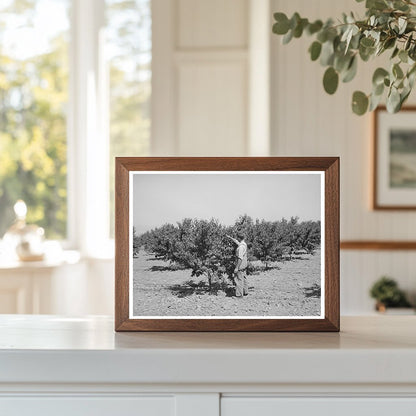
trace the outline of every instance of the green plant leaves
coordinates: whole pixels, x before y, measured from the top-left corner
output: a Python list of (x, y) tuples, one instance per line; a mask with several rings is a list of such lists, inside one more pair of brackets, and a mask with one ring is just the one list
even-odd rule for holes
[[(305, 34), (313, 36), (308, 52), (312, 61), (318, 61), (325, 69), (323, 80), (324, 90), (329, 94), (335, 94), (340, 81), (349, 82), (356, 77), (359, 59), (365, 62), (392, 49), (389, 54), (391, 65), (387, 68), (378, 68), (373, 72), (371, 93), (367, 95), (363, 92), (359, 91), (354, 92), (352, 102), (353, 113), (361, 115), (378, 107), (387, 90), (386, 104), (389, 111), (394, 112), (399, 110), (411, 92), (416, 82), (416, 30), (416, 5), (409, 0), (365, 0), (366, 10), (365, 18), (359, 19), (352, 13), (343, 13), (341, 18), (336, 20), (330, 19), (324, 22), (317, 20), (312, 22), (295, 12), (290, 19), (283, 13), (278, 13), (274, 15), (276, 22), (273, 28), (274, 33), (283, 34), (283, 43), (287, 43)], [(360, 4), (363, 0), (355, 0)]]
[(372, 82), (374, 86), (377, 86), (384, 83), (385, 78), (389, 76), (389, 73), (383, 68), (377, 68), (374, 72), (372, 79)]
[(367, 96), (363, 92), (359, 91), (355, 91), (353, 94), (352, 101), (352, 109), (354, 113), (358, 115), (362, 115), (365, 114), (368, 108), (369, 104), (369, 100)]
[(390, 113), (394, 113), (398, 111), (400, 107), (401, 103), (401, 97), (400, 93), (397, 88), (393, 87), (392, 87), (387, 99), (386, 105), (387, 109)]
[(282, 35), (286, 34), (289, 31), (290, 27), (289, 20), (285, 14), (280, 12), (278, 13), (274, 13), (274, 18), (276, 22), (273, 26), (272, 31), (273, 29), (273, 33), (277, 34)]
[(328, 67), (324, 74), (323, 81), (323, 85), (326, 92), (331, 95), (335, 93), (337, 89), (339, 81), (339, 76), (338, 74), (333, 67)]
[(384, 0), (366, 0), (366, 8), (369, 9), (381, 10), (389, 8), (388, 7), (388, 5), (386, 1)]
[(345, 83), (350, 82), (355, 76), (357, 72), (357, 66), (358, 68), (357, 60), (356, 56), (353, 56), (350, 61), (349, 65), (342, 78), (342, 81)]
[(311, 60), (314, 61), (318, 59), (320, 55), (322, 49), (322, 45), (320, 42), (316, 41), (314, 41), (311, 45), (309, 49)]
[(309, 25), (306, 30), (306, 32), (310, 35), (312, 35), (318, 32), (322, 29), (323, 25), (323, 22), (320, 20), (316, 20), (316, 21), (310, 24)]
[(404, 74), (399, 64), (394, 64), (392, 68), (392, 73), (396, 79), (402, 79), (404, 75)]

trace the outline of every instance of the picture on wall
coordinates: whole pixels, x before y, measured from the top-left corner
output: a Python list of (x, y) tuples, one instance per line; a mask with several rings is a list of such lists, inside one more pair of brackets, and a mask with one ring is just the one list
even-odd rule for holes
[(416, 209), (416, 108), (405, 107), (400, 113), (392, 114), (388, 113), (386, 109), (382, 107), (374, 111), (374, 158), (373, 203), (374, 209)]
[[(237, 168), (224, 170), (227, 165), (218, 159), (203, 158), (201, 164), (191, 157), (172, 160), (136, 158), (135, 163), (128, 166), (128, 198), (121, 207), (129, 214), (124, 220), (123, 235), (118, 227), (117, 242), (126, 241), (129, 257), (116, 257), (117, 270), (127, 272), (126, 285), (121, 288), (121, 297), (129, 302), (116, 305), (130, 325), (138, 330), (250, 330), (275, 330), (314, 326), (314, 322), (321, 322), (322, 329), (327, 322), (326, 306), (335, 300), (325, 291), (333, 278), (329, 277), (325, 269), (327, 253), (333, 251), (333, 242), (326, 240), (326, 229), (333, 219), (326, 210), (326, 198), (334, 198), (326, 192), (326, 172), (322, 168), (302, 169), (301, 159), (290, 160), (299, 164), (293, 169), (287, 168), (283, 160), (267, 157), (269, 169), (253, 170), (255, 159), (231, 160)], [(120, 167), (124, 158), (116, 160)]]

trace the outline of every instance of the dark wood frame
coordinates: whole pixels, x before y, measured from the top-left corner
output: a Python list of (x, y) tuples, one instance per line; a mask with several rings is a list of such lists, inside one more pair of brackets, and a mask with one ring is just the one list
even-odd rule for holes
[[(116, 158), (115, 243), (115, 331), (339, 331), (340, 300), (339, 271), (339, 158), (335, 157), (287, 158), (283, 157), (229, 158), (149, 158)], [(325, 171), (325, 318), (321, 319), (165, 319), (129, 319), (129, 175), (129, 171)]]
[(356, 241), (352, 240), (350, 241), (341, 241), (340, 246), (340, 250), (370, 250), (375, 251), (379, 250), (390, 251), (405, 251), (416, 250), (416, 241), (404, 241), (372, 240), (368, 240)]
[[(372, 182), (373, 186), (372, 203), (373, 210), (388, 210), (390, 211), (394, 210), (407, 211), (416, 210), (416, 205), (412, 206), (388, 205), (380, 205), (378, 202), (378, 188), (377, 184), (378, 162), (378, 136), (379, 130), (378, 126), (379, 114), (382, 111), (387, 111), (385, 106), (379, 106), (373, 113), (373, 117), (372, 121), (373, 127), (373, 174)], [(399, 111), (404, 112), (409, 112), (411, 111), (416, 112), (416, 106), (406, 106)]]

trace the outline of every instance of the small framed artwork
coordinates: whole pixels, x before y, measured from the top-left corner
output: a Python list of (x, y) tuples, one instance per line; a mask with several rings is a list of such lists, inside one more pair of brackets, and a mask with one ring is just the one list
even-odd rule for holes
[(339, 159), (335, 157), (309, 158), (116, 158), (116, 206), (115, 331), (339, 331)]
[(374, 127), (374, 148), (373, 153), (374, 157), (373, 192), (373, 209), (378, 210), (411, 210), (416, 209), (416, 107), (405, 107), (399, 113), (393, 114), (388, 113), (385, 107), (380, 107), (374, 113), (373, 119)]

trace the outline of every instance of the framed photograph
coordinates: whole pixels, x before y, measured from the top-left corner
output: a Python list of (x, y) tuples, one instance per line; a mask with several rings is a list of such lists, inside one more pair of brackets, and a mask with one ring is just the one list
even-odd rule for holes
[(373, 208), (377, 210), (411, 210), (416, 209), (416, 107), (405, 107), (399, 113), (393, 114), (388, 113), (384, 107), (380, 107), (374, 113), (374, 145)]
[(339, 159), (335, 157), (309, 158), (116, 158), (116, 206), (115, 331), (339, 331)]

